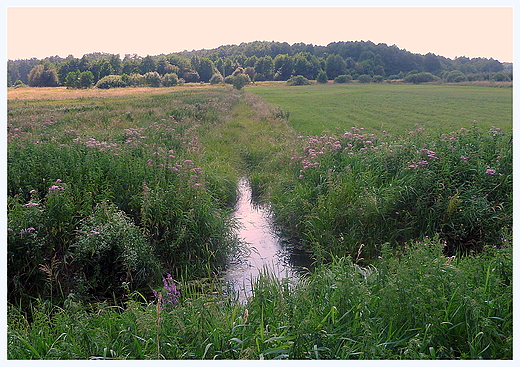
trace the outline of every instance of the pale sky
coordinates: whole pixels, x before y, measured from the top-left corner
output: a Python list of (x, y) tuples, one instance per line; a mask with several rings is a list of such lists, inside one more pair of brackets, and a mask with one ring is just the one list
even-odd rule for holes
[(92, 52), (104, 52), (118, 54), (156, 55), (203, 48), (209, 49), (224, 45), (255, 41), (279, 41), (291, 44), (300, 42), (326, 46), (329, 42), (346, 41), (369, 41), (394, 45), (411, 52), (423, 54), (430, 52), (453, 59), (458, 56), (493, 58), (502, 62), (513, 62), (513, 6), (410, 7), (395, 6), (387, 7), (376, 6), (368, 7), (336, 6), (285, 6), (239, 7), (235, 6), (149, 7), (144, 6), (110, 7), (91, 6), (87, 7), (40, 7), (12, 5), (7, 8), (7, 59), (43, 58), (56, 55), (65, 57), (71, 54), (76, 57)]

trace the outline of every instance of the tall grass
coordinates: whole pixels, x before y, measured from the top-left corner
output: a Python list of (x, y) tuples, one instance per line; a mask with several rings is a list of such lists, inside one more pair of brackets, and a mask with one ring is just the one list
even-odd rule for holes
[[(229, 170), (206, 166), (202, 137), (213, 125), (225, 123), (227, 114), (238, 101), (239, 95), (231, 90), (214, 89), (210, 92), (182, 91), (144, 97), (117, 97), (104, 99), (74, 100), (9, 101), (8, 129), (8, 250), (9, 300), (25, 300), (39, 296), (48, 297), (51, 289), (55, 298), (62, 301), (69, 293), (83, 299), (93, 295), (110, 297), (112, 292), (121, 295), (121, 283), (128, 282), (132, 287), (158, 281), (162, 270), (179, 276), (188, 266), (193, 277), (207, 276), (216, 272), (224, 263), (234, 244), (230, 214), (236, 194), (236, 180)], [(139, 228), (130, 243), (119, 243), (120, 233), (134, 231), (134, 225)], [(107, 273), (106, 261), (124, 265), (116, 275)], [(114, 214), (99, 216), (107, 202), (114, 207)], [(41, 269), (53, 267), (57, 278), (51, 281)], [(148, 253), (159, 262), (159, 266), (136, 253)], [(112, 218), (128, 218), (114, 226)], [(136, 258), (132, 265), (126, 260), (130, 257)], [(142, 279), (140, 274), (147, 274), (147, 279)]]
[(303, 138), (304, 143), (299, 153), (292, 157), (293, 178), (275, 190), (270, 198), (279, 224), (287, 235), (308, 245), (316, 255), (322, 258), (349, 255), (355, 258), (360, 245), (365, 258), (373, 258), (379, 254), (381, 244), (387, 243), (396, 248), (415, 238), (438, 235), (446, 242), (446, 255), (479, 251), (486, 245), (499, 246), (512, 227), (512, 151), (511, 134), (494, 127), (486, 131), (475, 125), (449, 134), (434, 135), (419, 127), (399, 139), (388, 135), (370, 133), (358, 126), (337, 135), (325, 134)]
[(422, 242), (410, 242), (406, 252), (397, 257), (385, 255), (372, 266), (362, 267), (345, 258), (335, 258), (330, 265), (318, 267), (314, 273), (297, 283), (279, 281), (265, 273), (253, 284), (254, 296), (245, 304), (234, 303), (220, 294), (196, 293), (188, 287), (182, 289), (178, 305), (169, 304), (162, 308), (134, 293), (124, 305), (97, 304), (91, 310), (71, 302), (62, 309), (50, 309), (46, 302), (35, 305), (33, 322), (29, 323), (13, 306), (8, 309), (8, 358), (13, 359), (361, 359), (512, 359), (512, 300), (511, 245), (470, 258), (456, 258), (448, 262), (442, 252), (443, 242), (426, 238)]
[[(8, 306), (7, 355), (9, 359), (512, 359), (512, 138), (508, 127), (477, 123), (441, 132), (407, 122), (398, 135), (366, 125), (299, 137), (290, 126), (294, 110), (272, 107), (247, 92), (226, 88), (169, 91), (163, 95), (72, 100), (10, 101), (8, 115)], [(236, 181), (247, 174), (256, 199), (270, 203), (280, 232), (314, 253), (316, 270), (296, 282), (276, 279), (266, 270), (253, 282), (253, 297), (241, 304), (225, 293), (216, 273), (236, 244), (230, 214), (236, 198)], [(173, 281), (180, 294), (172, 293)]]

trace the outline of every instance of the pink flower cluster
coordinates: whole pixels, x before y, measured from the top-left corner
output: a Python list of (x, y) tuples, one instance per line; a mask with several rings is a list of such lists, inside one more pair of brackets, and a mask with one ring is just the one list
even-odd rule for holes
[(56, 185), (62, 183), (61, 179), (57, 179), (55, 183), (57, 184), (51, 186), (49, 189), (49, 193), (53, 193), (65, 190), (66, 189), (62, 186)]

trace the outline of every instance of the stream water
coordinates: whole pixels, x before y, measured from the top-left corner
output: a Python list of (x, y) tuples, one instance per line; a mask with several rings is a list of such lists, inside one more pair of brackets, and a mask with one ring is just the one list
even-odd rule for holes
[(240, 301), (244, 301), (252, 295), (252, 282), (262, 273), (266, 273), (281, 280), (286, 278), (295, 280), (311, 268), (312, 260), (308, 254), (294, 246), (282, 240), (277, 234), (273, 227), (271, 213), (268, 206), (258, 205), (252, 201), (250, 183), (243, 177), (238, 184), (239, 196), (234, 215), (239, 221), (238, 237), (246, 244), (244, 251), (230, 259), (224, 277), (229, 292)]

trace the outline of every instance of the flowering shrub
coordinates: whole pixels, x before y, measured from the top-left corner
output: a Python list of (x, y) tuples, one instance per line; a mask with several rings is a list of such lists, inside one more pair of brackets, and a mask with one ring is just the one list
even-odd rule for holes
[(358, 247), (363, 242), (365, 255), (374, 257), (380, 244), (388, 242), (396, 246), (422, 235), (439, 234), (448, 244), (446, 252), (479, 250), (486, 244), (500, 244), (499, 233), (503, 228), (510, 228), (512, 221), (512, 150), (509, 136), (494, 128), (487, 132), (474, 127), (435, 137), (427, 134), (420, 127), (410, 132), (409, 137), (392, 140), (384, 133), (367, 133), (362, 128), (356, 127), (339, 135), (300, 137), (303, 146), (300, 155), (294, 155), (291, 160), (295, 182), (291, 189), (276, 193), (272, 200), (277, 219), (288, 235), (306, 243), (317, 253), (327, 257), (331, 254), (350, 254), (355, 258)]
[(125, 282), (135, 289), (152, 279), (157, 273), (159, 264), (153, 250), (147, 242), (140, 230), (128, 217), (124, 212), (118, 210), (115, 206), (108, 203), (101, 203), (91, 216), (83, 220), (79, 228), (77, 240), (73, 246), (74, 262), (78, 277), (83, 277), (87, 284), (91, 287), (91, 291), (96, 290), (98, 295), (104, 292), (114, 292), (119, 293), (123, 291), (119, 286)]

